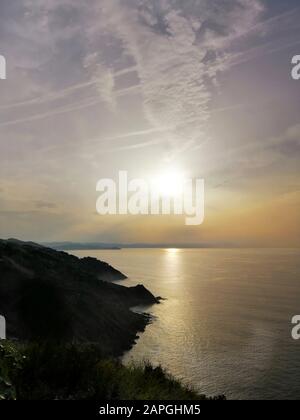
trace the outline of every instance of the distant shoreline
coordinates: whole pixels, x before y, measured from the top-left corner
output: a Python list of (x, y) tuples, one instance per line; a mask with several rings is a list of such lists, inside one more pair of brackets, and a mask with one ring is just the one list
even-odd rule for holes
[(93, 243), (41, 243), (41, 245), (48, 247), (57, 251), (67, 251), (86, 250), (121, 250), (121, 247), (112, 245), (108, 245)]
[(207, 249), (267, 249), (300, 249), (300, 248), (296, 247), (266, 246), (257, 247), (253, 246), (239, 246), (235, 244), (225, 244), (221, 245), (203, 244), (158, 244), (154, 243), (152, 244), (136, 243), (130, 244), (112, 243), (84, 242), (80, 243), (74, 242), (41, 242), (40, 245), (53, 249), (57, 251), (103, 251), (101, 250), (119, 251), (125, 249), (180, 249), (185, 250), (192, 249), (196, 250)]
[[(200, 249), (217, 248), (209, 244), (182, 244), (160, 243), (154, 243), (150, 244), (144, 243), (113, 243), (91, 242), (74, 242), (65, 241), (61, 242), (41, 242), (40, 245), (51, 248), (58, 251), (93, 250), (111, 250), (134, 249)], [(232, 246), (229, 245), (225, 248), (229, 248)]]

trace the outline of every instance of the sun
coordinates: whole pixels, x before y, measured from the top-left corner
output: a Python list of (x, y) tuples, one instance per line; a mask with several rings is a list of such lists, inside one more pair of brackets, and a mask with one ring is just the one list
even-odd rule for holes
[(157, 177), (156, 182), (156, 187), (159, 192), (161, 196), (174, 197), (179, 196), (182, 192), (183, 185), (184, 179), (184, 174), (181, 172), (176, 170), (172, 170), (164, 173)]

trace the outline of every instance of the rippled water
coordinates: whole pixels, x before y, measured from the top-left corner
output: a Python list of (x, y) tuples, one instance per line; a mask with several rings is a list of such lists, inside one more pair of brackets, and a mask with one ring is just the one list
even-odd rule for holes
[(178, 378), (192, 385), (201, 392), (209, 395), (224, 394), (229, 398), (251, 399), (300, 398), (300, 342), (291, 339), (291, 318), (296, 314), (300, 314), (300, 250), (230, 250), (204, 249), (194, 250), (136, 249), (125, 249), (120, 251), (79, 251), (73, 253), (79, 256), (90, 255), (108, 262), (128, 275), (129, 279), (121, 284), (128, 285), (142, 283), (155, 294), (168, 298), (163, 303), (146, 309), (154, 315), (155, 320), (141, 336), (137, 344), (125, 357), (125, 361), (146, 359), (154, 363), (160, 363)]

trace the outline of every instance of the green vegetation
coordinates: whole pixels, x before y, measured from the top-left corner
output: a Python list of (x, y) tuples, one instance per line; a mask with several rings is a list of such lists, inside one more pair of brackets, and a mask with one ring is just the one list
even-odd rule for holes
[(160, 367), (152, 367), (149, 363), (139, 366), (123, 366), (119, 361), (112, 359), (103, 359), (98, 347), (90, 345), (59, 345), (35, 343), (23, 345), (9, 342), (0, 342), (0, 399), (35, 400), (92, 400), (107, 399), (124, 400), (128, 399), (143, 400), (153, 400), (157, 399), (164, 400), (206, 400), (205, 396), (198, 394), (194, 391), (183, 386), (169, 375)]

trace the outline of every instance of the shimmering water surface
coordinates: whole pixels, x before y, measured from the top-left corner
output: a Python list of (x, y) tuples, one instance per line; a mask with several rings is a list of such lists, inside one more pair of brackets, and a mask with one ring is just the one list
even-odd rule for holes
[(291, 319), (296, 314), (300, 314), (300, 250), (261, 249), (257, 250), (215, 249), (125, 249), (118, 251), (78, 251), (73, 253), (80, 257), (89, 255), (108, 262), (130, 277), (121, 284), (128, 285), (143, 284), (156, 295), (167, 298), (163, 303), (146, 309), (154, 316), (155, 320), (141, 336), (136, 345), (125, 357), (125, 361), (146, 359), (155, 364), (160, 363), (178, 378), (190, 384), (201, 392), (209, 395), (224, 394), (229, 398), (250, 399), (300, 398), (300, 342), (291, 339)]

